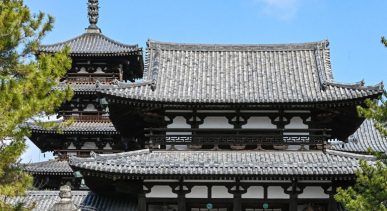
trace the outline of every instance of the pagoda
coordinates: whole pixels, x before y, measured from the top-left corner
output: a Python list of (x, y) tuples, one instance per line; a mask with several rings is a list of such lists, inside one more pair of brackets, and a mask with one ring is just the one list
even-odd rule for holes
[[(96, 93), (99, 87), (132, 81), (143, 77), (143, 66), (142, 49), (135, 45), (128, 45), (117, 42), (104, 35), (97, 25), (99, 14), (98, 1), (90, 0), (88, 6), (89, 25), (84, 33), (70, 40), (54, 44), (40, 46), (36, 55), (57, 53), (63, 50), (67, 45), (70, 49), (70, 56), (72, 60), (72, 67), (62, 79), (57, 89), (66, 89), (69, 85), (74, 92), (74, 96), (70, 101), (63, 104), (58, 110), (59, 122), (70, 119), (74, 121), (70, 126), (65, 127), (59, 131), (55, 129), (46, 129), (36, 125), (31, 125), (32, 133), (31, 141), (43, 152), (52, 151), (56, 157), (56, 161), (41, 162), (30, 165), (25, 169), (34, 175), (36, 187), (44, 189), (49, 188), (58, 190), (60, 185), (73, 180), (73, 173), (66, 160), (70, 156), (88, 157), (91, 151), (101, 153), (113, 153), (137, 149), (137, 144), (131, 140), (123, 138), (113, 125), (110, 119), (106, 100)], [(80, 186), (73, 183), (73, 188)]]
[[(387, 140), (375, 129), (371, 120), (365, 120), (357, 115), (356, 106), (365, 106), (365, 99), (375, 100), (383, 94), (383, 83), (367, 87), (363, 81), (349, 84), (335, 81), (331, 65), (329, 42), (325, 40), (315, 42), (283, 44), (243, 44), (239, 45), (174, 43), (148, 40), (144, 63), (141, 48), (118, 43), (104, 36), (97, 26), (98, 14), (98, 0), (89, 0), (88, 8), (90, 25), (82, 35), (63, 43), (41, 46), (39, 53), (54, 53), (63, 49), (66, 45), (70, 47), (73, 66), (57, 88), (71, 86), (75, 92), (74, 98), (59, 109), (58, 113), (65, 119), (74, 118), (75, 123), (63, 129), (62, 133), (33, 126), (33, 142), (43, 151), (53, 151), (60, 159), (27, 165), (25, 169), (33, 174), (38, 188), (58, 189), (61, 184), (69, 184), (74, 188), (79, 188), (83, 182), (88, 191), (74, 191), (74, 205), (86, 210), (190, 211), (212, 210), (217, 211), (295, 211), (310, 210), (335, 211), (340, 209), (334, 198), (337, 187), (346, 187), (353, 184), (362, 159), (373, 165), (375, 158), (366, 153), (368, 147), (383, 153), (387, 151)], [(53, 204), (53, 191), (31, 191), (27, 197), (12, 202), (30, 200), (40, 193), (50, 202), (38, 202), (42, 205)]]

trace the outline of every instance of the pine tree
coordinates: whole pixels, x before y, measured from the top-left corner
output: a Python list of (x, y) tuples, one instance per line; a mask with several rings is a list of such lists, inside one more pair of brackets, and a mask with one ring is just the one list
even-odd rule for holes
[[(17, 164), (21, 155), (26, 148), (25, 137), (29, 135), (29, 131), (27, 121), (31, 121), (31, 118), (41, 114), (49, 115), (54, 113), (56, 108), (62, 104), (65, 100), (69, 100), (72, 96), (72, 92), (69, 88), (65, 90), (59, 90), (53, 89), (71, 66), (71, 61), (68, 55), (69, 50), (67, 49), (60, 53), (48, 55), (44, 54), (34, 57), (36, 51), (42, 38), (53, 28), (54, 18), (41, 12), (36, 14), (32, 14), (28, 7), (24, 4), (23, 0), (1, 0), (0, 3), (0, 196), (10, 197), (24, 194), (26, 189), (32, 185), (32, 177), (20, 169)], [(11, 206), (0, 200), (0, 210), (13, 210)]]

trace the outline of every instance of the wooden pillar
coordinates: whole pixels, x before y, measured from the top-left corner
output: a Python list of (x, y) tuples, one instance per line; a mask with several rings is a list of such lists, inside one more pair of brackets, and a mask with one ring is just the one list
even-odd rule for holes
[(238, 191), (239, 192), (235, 192), (233, 195), (233, 211), (241, 211), (242, 209), (241, 197), (241, 193)]
[(290, 195), (289, 204), (289, 211), (297, 211), (297, 203), (298, 193), (299, 195), (302, 191), (301, 187), (298, 191), (297, 186), (297, 180), (293, 178), (291, 186), (289, 186), (285, 187), (285, 193)]
[(338, 209), (338, 205), (334, 197), (337, 192), (336, 193), (336, 188), (335, 181), (332, 181), (332, 185), (330, 186), (321, 187), (323, 188), (325, 193), (330, 195), (329, 196), (328, 209), (330, 211), (337, 211)]
[(290, 196), (289, 211), (297, 211), (297, 195), (295, 193), (291, 193)]
[(150, 193), (152, 188), (152, 185), (143, 184), (142, 187), (142, 189), (140, 189), (138, 194), (137, 195), (137, 210), (140, 211), (147, 211), (146, 194)]
[(227, 187), (230, 194), (233, 194), (233, 211), (242, 211), (242, 203), (241, 199), (242, 194), (246, 193), (248, 188), (248, 187), (240, 185), (239, 179), (236, 179), (236, 183)]
[(186, 194), (191, 192), (191, 186), (189, 187), (184, 185), (183, 183), (183, 179), (181, 177), (179, 184), (175, 186), (171, 186), (172, 188), (173, 193), (177, 194), (178, 197), (177, 198), (178, 211), (186, 211)]
[(146, 206), (146, 200), (145, 193), (143, 192), (141, 193), (139, 193), (138, 196), (138, 200), (137, 207), (138, 211), (146, 211), (147, 207)]
[(185, 193), (181, 191), (181, 192), (178, 193), (178, 211), (186, 211), (186, 204), (185, 195), (186, 195)]
[(329, 194), (329, 199), (328, 210), (331, 211), (337, 211), (337, 205), (338, 207), (336, 200), (334, 199), (334, 195), (336, 194)]

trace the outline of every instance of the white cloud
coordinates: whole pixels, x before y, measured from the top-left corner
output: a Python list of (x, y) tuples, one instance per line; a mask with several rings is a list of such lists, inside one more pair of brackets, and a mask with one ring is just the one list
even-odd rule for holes
[(297, 13), (299, 8), (300, 0), (254, 0), (257, 2), (262, 5), (262, 11), (265, 15), (272, 16), (281, 20), (289, 20), (295, 17)]

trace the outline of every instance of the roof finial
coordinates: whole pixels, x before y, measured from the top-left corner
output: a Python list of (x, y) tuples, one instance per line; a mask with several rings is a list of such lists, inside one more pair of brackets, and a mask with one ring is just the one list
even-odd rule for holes
[(97, 25), (98, 20), (99, 16), (99, 4), (98, 0), (88, 0), (88, 14), (89, 22), (90, 24), (88, 28), (87, 27), (88, 32), (100, 32), (100, 30)]

